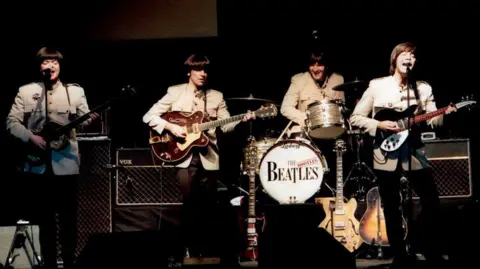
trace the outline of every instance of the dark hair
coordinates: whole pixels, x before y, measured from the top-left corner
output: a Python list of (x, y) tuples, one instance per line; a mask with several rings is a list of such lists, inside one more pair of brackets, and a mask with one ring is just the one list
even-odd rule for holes
[(185, 60), (184, 64), (187, 71), (189, 72), (192, 70), (197, 70), (208, 69), (209, 65), (210, 65), (210, 61), (207, 56), (203, 55), (192, 54)]
[(390, 60), (390, 65), (389, 72), (391, 76), (395, 73), (396, 65), (396, 61), (399, 55), (403, 52), (410, 52), (413, 54), (415, 54), (417, 48), (416, 47), (413, 43), (409, 42), (405, 42), (399, 44), (395, 46), (391, 53)]
[(37, 52), (36, 57), (37, 61), (40, 63), (44, 61), (46, 59), (55, 59), (59, 61), (60, 61), (64, 59), (62, 54), (57, 50), (49, 47), (43, 47)]

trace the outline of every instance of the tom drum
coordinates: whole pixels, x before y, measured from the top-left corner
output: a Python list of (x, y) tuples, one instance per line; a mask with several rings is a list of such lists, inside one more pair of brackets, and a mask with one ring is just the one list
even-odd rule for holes
[(307, 113), (307, 118), (306, 123), (308, 130), (309, 136), (314, 138), (321, 139), (332, 139), (336, 138), (340, 136), (344, 133), (345, 129), (345, 125), (344, 120), (342, 113), (341, 108), (336, 102), (328, 100), (320, 100), (308, 105), (306, 113)]

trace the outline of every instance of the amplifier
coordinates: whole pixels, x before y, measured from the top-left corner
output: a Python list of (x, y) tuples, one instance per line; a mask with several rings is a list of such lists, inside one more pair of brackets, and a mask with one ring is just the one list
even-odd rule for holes
[[(434, 180), (435, 181), (440, 198), (467, 198), (472, 197), (472, 182), (470, 140), (468, 139), (447, 139), (443, 140), (434, 140), (424, 141), (426, 148), (426, 155), (432, 167)], [(412, 192), (413, 198), (418, 199), (417, 193)]]
[(121, 148), (116, 151), (116, 163), (117, 167), (116, 172), (116, 196), (115, 200), (117, 206), (148, 205), (177, 205), (181, 204), (181, 193), (178, 181), (176, 180), (175, 167), (171, 165), (163, 165), (159, 163), (150, 148)]

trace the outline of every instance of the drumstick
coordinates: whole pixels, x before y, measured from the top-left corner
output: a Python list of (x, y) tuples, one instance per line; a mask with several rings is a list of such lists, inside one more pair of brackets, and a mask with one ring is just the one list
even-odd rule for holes
[(279, 142), (289, 127), (292, 123), (292, 121), (290, 121), (287, 125), (286, 127), (281, 134), (277, 139), (275, 143), (275, 144)]

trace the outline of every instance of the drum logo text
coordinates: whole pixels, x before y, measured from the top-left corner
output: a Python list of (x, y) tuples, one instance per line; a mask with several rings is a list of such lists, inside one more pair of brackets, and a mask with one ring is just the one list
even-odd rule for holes
[[(295, 183), (299, 180), (315, 180), (319, 179), (320, 167), (318, 166), (307, 166), (304, 164), (301, 166), (281, 167), (279, 168), (277, 163), (272, 161), (267, 161), (267, 171), (268, 175), (267, 177), (267, 181), (291, 181)], [(287, 163), (291, 164), (295, 162), (295, 161)]]

